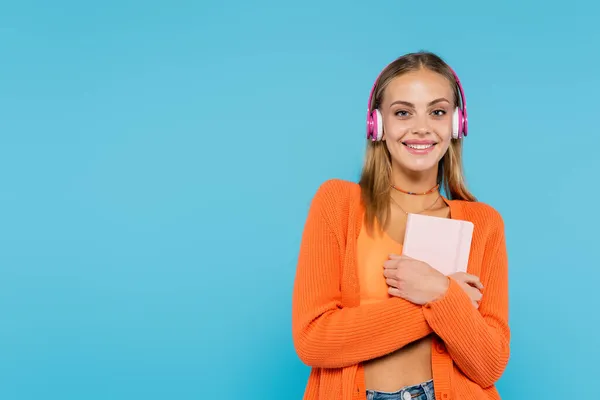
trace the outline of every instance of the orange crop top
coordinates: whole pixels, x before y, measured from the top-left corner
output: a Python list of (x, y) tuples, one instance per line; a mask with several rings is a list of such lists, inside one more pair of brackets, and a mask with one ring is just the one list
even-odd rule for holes
[(401, 254), (403, 246), (399, 243), (391, 238), (387, 233), (381, 231), (376, 223), (373, 232), (373, 236), (369, 235), (366, 228), (363, 223), (357, 241), (357, 260), (358, 278), (360, 290), (360, 304), (366, 304), (373, 303), (385, 300), (391, 297), (388, 293), (388, 287), (383, 274), (383, 263), (388, 260), (390, 254)]

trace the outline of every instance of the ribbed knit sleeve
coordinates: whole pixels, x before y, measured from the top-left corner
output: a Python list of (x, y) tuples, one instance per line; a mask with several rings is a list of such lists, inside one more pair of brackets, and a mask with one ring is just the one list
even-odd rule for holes
[(346, 238), (346, 231), (343, 221), (347, 219), (348, 207), (344, 205), (344, 187), (334, 180), (323, 183), (317, 192), (310, 206), (301, 241), (292, 301), (292, 328), (294, 344), (300, 359), (309, 366), (327, 368), (338, 368), (348, 366), (385, 355), (433, 332), (424, 317), (422, 307), (399, 298), (391, 298), (380, 303), (348, 307), (342, 307), (341, 274)]
[(508, 264), (503, 221), (498, 213), (490, 208), (476, 219), (485, 225), (491, 230), (486, 245), (482, 248), (484, 252), (480, 279), (484, 285), (483, 296), (478, 310), (473, 306), (468, 295), (464, 292), (457, 282), (452, 279), (446, 294), (441, 298), (424, 306), (424, 314), (429, 324), (444, 342), (454, 362), (464, 374), (483, 388), (491, 386), (501, 377), (508, 363), (510, 352), (509, 344), (510, 334), (508, 323)]

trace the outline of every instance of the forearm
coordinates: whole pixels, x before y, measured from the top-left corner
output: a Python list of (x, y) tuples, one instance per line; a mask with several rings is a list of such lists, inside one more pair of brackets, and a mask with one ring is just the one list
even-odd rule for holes
[(388, 354), (430, 334), (432, 330), (425, 319), (422, 307), (398, 298), (391, 298), (380, 303), (340, 309), (334, 304), (311, 321), (308, 313), (300, 313), (294, 318), (293, 329), (294, 343), (300, 359), (306, 364), (314, 367), (333, 368), (343, 367), (376, 358)]
[(439, 299), (424, 306), (424, 316), (430, 326), (444, 342), (449, 353), (458, 367), (472, 380), (483, 387), (487, 387), (495, 383), (503, 373), (508, 362), (510, 352), (508, 327), (504, 318), (497, 318), (491, 313), (484, 317), (486, 309), (478, 311), (473, 305), (470, 298), (462, 289), (457, 282), (451, 279), (447, 292)]

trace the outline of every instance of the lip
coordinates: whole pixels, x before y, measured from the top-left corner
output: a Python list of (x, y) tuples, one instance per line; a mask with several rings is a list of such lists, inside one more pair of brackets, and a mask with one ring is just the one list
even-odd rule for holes
[[(437, 142), (429, 140), (408, 140), (402, 142), (403, 146), (410, 154), (419, 155), (426, 155), (433, 151)], [(432, 145), (425, 149), (415, 149), (408, 146), (409, 145)]]
[(402, 141), (403, 144), (421, 144), (426, 145), (430, 144), (434, 144), (438, 143), (432, 140), (419, 140), (414, 139), (410, 140)]

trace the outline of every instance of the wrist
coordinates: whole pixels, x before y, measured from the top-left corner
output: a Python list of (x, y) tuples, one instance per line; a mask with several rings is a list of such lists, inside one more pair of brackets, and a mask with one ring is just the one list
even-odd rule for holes
[(435, 301), (443, 297), (446, 293), (450, 285), (450, 277), (443, 275), (441, 275), (436, 284), (436, 288), (434, 296), (431, 302)]

